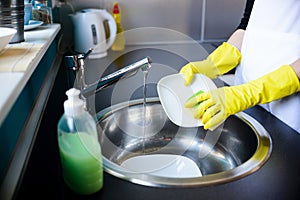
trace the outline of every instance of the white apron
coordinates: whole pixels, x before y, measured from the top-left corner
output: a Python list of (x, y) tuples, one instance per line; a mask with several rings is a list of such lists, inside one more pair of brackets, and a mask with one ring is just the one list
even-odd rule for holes
[[(240, 64), (236, 69), (235, 84), (241, 84), (260, 77), (263, 75), (275, 70), (284, 64), (290, 64), (299, 58), (300, 58), (300, 0), (256, 0), (253, 7), (248, 25), (245, 34), (241, 51), (242, 55), (242, 60)], [(267, 104), (260, 105), (281, 120), (300, 133), (300, 94), (298, 93)]]

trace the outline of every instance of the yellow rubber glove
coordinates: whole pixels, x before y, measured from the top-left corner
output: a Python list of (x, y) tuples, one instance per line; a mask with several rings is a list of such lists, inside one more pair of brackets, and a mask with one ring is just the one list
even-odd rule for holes
[(207, 76), (212, 79), (216, 78), (219, 75), (221, 75), (229, 71), (235, 67), (239, 64), (241, 59), (241, 55), (238, 49), (228, 43), (225, 42), (221, 45), (210, 54), (206, 59), (201, 61), (191, 62), (182, 67), (182, 68), (179, 73), (183, 74), (184, 76), (185, 81), (185, 85), (189, 85), (191, 82), (193, 78), (194, 74), (199, 73), (203, 74)]
[(272, 72), (255, 80), (249, 82), (241, 85), (220, 88), (204, 93), (200, 94), (189, 99), (185, 102), (185, 107), (190, 108), (194, 107), (194, 118), (201, 119), (204, 125), (204, 129), (208, 129), (216, 126), (220, 124), (229, 116), (259, 104), (264, 104), (279, 99), (300, 91), (300, 82), (294, 70), (289, 65), (285, 65)]

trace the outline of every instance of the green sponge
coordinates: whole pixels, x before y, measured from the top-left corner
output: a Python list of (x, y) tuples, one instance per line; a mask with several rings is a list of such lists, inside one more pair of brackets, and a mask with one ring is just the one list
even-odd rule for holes
[[(194, 97), (202, 93), (204, 93), (204, 91), (200, 90), (195, 93), (190, 97), (187, 99), (189, 100)], [(195, 108), (201, 103), (199, 103), (194, 106), (192, 107)]]
[(202, 93), (205, 93), (201, 90), (200, 90), (194, 94), (190, 97), (187, 99), (189, 100), (194, 97)]

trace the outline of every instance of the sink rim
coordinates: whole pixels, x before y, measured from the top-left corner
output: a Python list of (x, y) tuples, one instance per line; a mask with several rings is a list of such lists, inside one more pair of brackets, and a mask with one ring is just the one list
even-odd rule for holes
[[(258, 141), (258, 145), (256, 150), (252, 156), (245, 162), (235, 168), (220, 172), (199, 177), (185, 178), (172, 178), (157, 176), (149, 174), (140, 174), (131, 172), (112, 162), (105, 157), (102, 157), (104, 169), (104, 171), (114, 176), (133, 183), (146, 186), (159, 187), (173, 187), (171, 188), (179, 187), (184, 188), (195, 187), (208, 186), (235, 181), (254, 173), (262, 167), (266, 163), (270, 156), (272, 152), (272, 140), (270, 135), (261, 124), (252, 117), (244, 112), (240, 112), (235, 115), (249, 126), (253, 131), (256, 135)], [(123, 102), (109, 107), (104, 109), (97, 113), (97, 121), (101, 121), (101, 119), (110, 113), (114, 110), (119, 109), (141, 103), (144, 99), (138, 99), (136, 100), (131, 100), (128, 102)], [(150, 97), (152, 98), (147, 98), (147, 102), (160, 102), (158, 97)]]

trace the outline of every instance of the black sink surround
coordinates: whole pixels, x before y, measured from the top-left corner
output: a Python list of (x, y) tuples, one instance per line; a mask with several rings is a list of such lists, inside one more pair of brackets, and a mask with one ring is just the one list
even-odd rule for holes
[[(104, 172), (104, 187), (98, 192), (92, 195), (86, 196), (77, 195), (69, 189), (65, 184), (62, 177), (58, 150), (57, 141), (57, 132), (56, 130), (57, 122), (63, 111), (63, 102), (66, 98), (64, 93), (66, 89), (61, 86), (65, 84), (65, 71), (61, 69), (48, 103), (41, 125), (40, 130), (35, 141), (26, 169), (24, 169), (24, 175), (20, 182), (18, 191), (15, 194), (15, 199), (101, 199), (111, 200), (118, 199), (138, 200), (142, 199), (147, 200), (169, 199), (176, 200), (190, 199), (193, 200), (197, 199), (218, 200), (222, 199), (239, 200), (261, 199), (265, 200), (282, 199), (299, 199), (300, 193), (300, 134), (299, 134), (260, 107), (256, 106), (244, 112), (256, 119), (258, 122), (264, 126), (271, 136), (273, 144), (272, 152), (267, 162), (257, 171), (241, 179), (232, 182), (210, 186), (187, 188), (161, 188), (144, 186), (125, 181)], [(148, 56), (147, 51), (144, 55)]]

